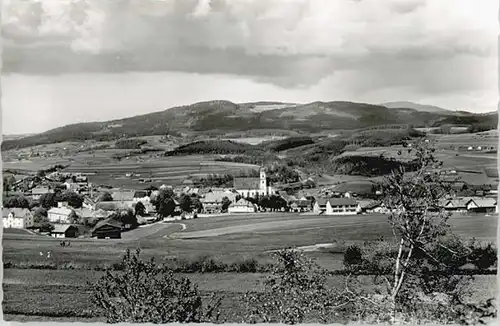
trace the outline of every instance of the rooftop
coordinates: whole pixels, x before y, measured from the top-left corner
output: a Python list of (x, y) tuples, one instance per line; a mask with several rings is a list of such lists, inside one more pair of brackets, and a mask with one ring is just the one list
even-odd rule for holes
[(8, 217), (8, 215), (12, 212), (14, 216), (14, 217), (21, 218), (32, 215), (32, 214), (29, 209), (25, 208), (3, 208), (2, 211), (2, 216), (4, 217)]
[(329, 202), (331, 206), (344, 206), (353, 205), (357, 205), (357, 201), (351, 198), (332, 198), (327, 201)]

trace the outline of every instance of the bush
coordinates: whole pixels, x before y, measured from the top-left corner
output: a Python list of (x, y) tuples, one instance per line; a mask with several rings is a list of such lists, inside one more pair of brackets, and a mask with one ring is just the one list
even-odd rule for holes
[(93, 302), (98, 309), (102, 310), (108, 323), (128, 322), (133, 323), (164, 323), (179, 322), (183, 323), (194, 322), (214, 322), (218, 320), (218, 308), (220, 304), (220, 298), (204, 306), (202, 298), (196, 286), (186, 278), (174, 276), (172, 272), (156, 264), (152, 258), (149, 262), (141, 261), (139, 249), (133, 257), (128, 249), (122, 261), (123, 267), (123, 272), (112, 272), (108, 270), (105, 275), (95, 284), (91, 284), (93, 292)]
[(331, 290), (326, 287), (326, 273), (306, 257), (300, 251), (286, 249), (278, 252), (274, 255), (278, 263), (271, 275), (264, 283), (265, 289), (263, 293), (246, 293), (244, 299), (246, 306), (245, 322), (254, 323), (258, 322), (295, 324), (310, 321), (330, 321), (334, 311), (334, 303), (337, 299)]
[(355, 265), (360, 265), (362, 262), (362, 252), (358, 245), (350, 245), (346, 250), (344, 254), (343, 264), (347, 267)]

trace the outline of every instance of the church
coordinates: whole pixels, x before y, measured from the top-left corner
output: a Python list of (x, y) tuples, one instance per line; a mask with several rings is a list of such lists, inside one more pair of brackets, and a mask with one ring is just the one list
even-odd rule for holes
[(233, 187), (243, 198), (254, 197), (258, 194), (260, 196), (268, 195), (272, 195), (275, 193), (273, 187), (269, 186), (269, 182), (266, 173), (264, 169), (260, 169), (260, 177), (235, 177), (233, 180)]

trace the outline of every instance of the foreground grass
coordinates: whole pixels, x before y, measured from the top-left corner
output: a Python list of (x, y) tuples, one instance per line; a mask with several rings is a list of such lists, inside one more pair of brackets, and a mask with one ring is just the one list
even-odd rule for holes
[[(31, 320), (37, 316), (38, 320), (56, 320), (61, 317), (80, 319), (98, 319), (100, 313), (93, 310), (90, 291), (86, 282), (94, 282), (104, 273), (100, 272), (74, 271), (22, 270), (7, 269), (4, 273), (4, 291), (3, 312), (15, 320), (21, 320), (27, 316), (32, 316)], [(204, 297), (214, 293), (225, 295), (222, 306), (222, 319), (227, 322), (241, 322), (244, 309), (242, 302), (243, 293), (247, 291), (263, 291), (261, 281), (269, 274), (261, 273), (247, 273), (243, 274), (227, 273), (197, 273), (195, 274), (181, 274), (197, 284)], [(496, 295), (496, 276), (477, 276), (471, 287), (473, 293), (469, 300), (479, 301)], [(330, 276), (327, 281), (330, 287), (340, 289), (344, 287), (345, 278), (341, 276)], [(371, 289), (371, 277), (364, 276), (359, 279), (367, 291)]]

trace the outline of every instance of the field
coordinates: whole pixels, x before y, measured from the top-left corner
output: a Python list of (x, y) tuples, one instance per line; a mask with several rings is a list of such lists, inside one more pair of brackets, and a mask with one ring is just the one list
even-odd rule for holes
[[(7, 320), (19, 320), (18, 315), (59, 316), (87, 318), (96, 316), (92, 313), (91, 295), (86, 282), (94, 282), (101, 276), (103, 272), (73, 271), (23, 270), (6, 269), (4, 273), (4, 297), (3, 308)], [(218, 293), (224, 296), (222, 309), (223, 313), (222, 317), (234, 322), (238, 322), (237, 316), (243, 311), (239, 300), (245, 291), (262, 291), (262, 282), (268, 274), (247, 273), (243, 274), (217, 273), (207, 273), (205, 274), (181, 274), (197, 284), (201, 294)], [(470, 299), (474, 301), (488, 299), (496, 294), (496, 281), (494, 276), (478, 276), (474, 282), (473, 293)], [(327, 281), (330, 287), (340, 289), (344, 286), (344, 276), (330, 276)], [(371, 280), (369, 277), (360, 277), (362, 283), (368, 288)]]
[[(58, 164), (69, 164), (64, 172), (77, 172), (89, 174), (89, 181), (95, 184), (104, 184), (116, 187), (132, 188), (137, 187), (144, 188), (144, 183), (139, 179), (151, 179), (150, 185), (160, 186), (165, 183), (172, 185), (180, 185), (186, 178), (204, 176), (208, 174), (230, 174), (237, 175), (258, 169), (258, 166), (249, 164), (213, 161), (213, 157), (207, 156), (163, 157), (149, 157), (145, 156), (124, 158), (121, 162), (113, 159), (112, 155), (122, 150), (100, 150), (93, 154), (81, 153), (70, 158), (44, 159), (36, 159), (5, 163), (3, 169), (9, 169), (22, 170), (33, 173), (40, 169), (45, 169)], [(126, 177), (126, 173), (134, 173), (133, 177)]]
[[(86, 282), (96, 280), (102, 273), (92, 270), (98, 266), (108, 266), (118, 261), (126, 248), (141, 248), (145, 258), (155, 256), (160, 262), (173, 257), (196, 257), (205, 253), (227, 263), (251, 257), (262, 263), (270, 260), (267, 251), (293, 246), (301, 246), (337, 242), (360, 242), (384, 236), (391, 237), (386, 216), (378, 214), (337, 217), (291, 214), (268, 214), (222, 216), (182, 221), (178, 223), (160, 223), (125, 233), (122, 240), (73, 239), (70, 247), (63, 248), (59, 246), (59, 240), (46, 237), (6, 232), (3, 237), (3, 261), (21, 265), (22, 269), (4, 268), (4, 313), (17, 320), (23, 315), (89, 317), (91, 307)], [(196, 273), (184, 275), (197, 283), (202, 292), (221, 292), (226, 294), (225, 305), (231, 306), (241, 293), (250, 290), (259, 290), (259, 282), (267, 274), (257, 273)], [(497, 217), (479, 215), (455, 215), (450, 221), (455, 232), (465, 237), (474, 237), (488, 241), (495, 241)], [(342, 254), (333, 250), (324, 250), (309, 253), (322, 267), (332, 270), (341, 268)], [(475, 299), (492, 295), (495, 290), (495, 277), (481, 276), (474, 285)], [(54, 264), (61, 268), (72, 268), (76, 269), (40, 270), (27, 268), (29, 264), (40, 265)], [(343, 277), (332, 275), (329, 280), (332, 286), (341, 286)], [(50, 250), (51, 258), (45, 257)]]

